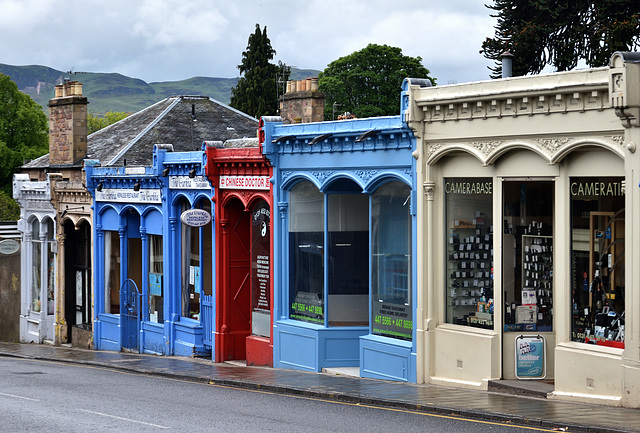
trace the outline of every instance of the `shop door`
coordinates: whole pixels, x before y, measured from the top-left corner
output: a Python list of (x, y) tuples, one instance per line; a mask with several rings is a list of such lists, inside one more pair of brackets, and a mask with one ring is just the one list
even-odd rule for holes
[(76, 228), (71, 221), (67, 221), (64, 226), (65, 240), (65, 255), (64, 259), (65, 267), (65, 290), (64, 294), (65, 306), (65, 318), (68, 328), (68, 343), (79, 343), (73, 340), (74, 335), (80, 333), (72, 331), (73, 327), (90, 333), (92, 329), (91, 306), (91, 269), (90, 264), (91, 248), (91, 226), (84, 221)]
[(503, 295), (502, 374), (503, 379), (549, 379), (553, 377), (553, 363), (551, 357), (556, 340), (553, 330), (553, 266), (554, 230), (553, 226), (554, 184), (553, 179), (543, 179), (531, 180), (504, 180), (502, 192), (502, 290)]
[(139, 351), (138, 337), (140, 326), (140, 293), (136, 284), (131, 278), (124, 281), (120, 291), (120, 310), (121, 332), (121, 339), (122, 349), (126, 351)]
[(224, 271), (223, 294), (223, 313), (221, 354), (222, 360), (235, 360), (246, 359), (246, 348), (245, 339), (251, 333), (250, 322), (251, 300), (250, 255), (250, 213), (245, 211), (243, 204), (238, 199), (232, 199), (225, 208), (225, 218), (228, 223), (226, 237), (223, 248)]
[(128, 241), (127, 262), (127, 278), (123, 284), (120, 291), (121, 336), (122, 346), (123, 350), (140, 351), (139, 337), (141, 317), (141, 293), (139, 288), (142, 287), (142, 242), (141, 238), (129, 237)]

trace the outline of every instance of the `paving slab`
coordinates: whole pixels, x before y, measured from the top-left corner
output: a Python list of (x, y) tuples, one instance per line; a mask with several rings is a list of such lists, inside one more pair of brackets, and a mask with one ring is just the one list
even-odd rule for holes
[(432, 413), (460, 415), (466, 417), (554, 429), (566, 429), (571, 432), (608, 433), (634, 432), (640, 433), (640, 410), (600, 405), (569, 402), (504, 392), (466, 390), (435, 385), (417, 384), (354, 377), (347, 375), (331, 373), (319, 373), (217, 363), (201, 358), (172, 357), (130, 353), (99, 351), (47, 345), (23, 344), (0, 342), (0, 356), (53, 361), (105, 367), (125, 371), (213, 383), (241, 388), (266, 390), (285, 394), (302, 395), (332, 400), (399, 408)]

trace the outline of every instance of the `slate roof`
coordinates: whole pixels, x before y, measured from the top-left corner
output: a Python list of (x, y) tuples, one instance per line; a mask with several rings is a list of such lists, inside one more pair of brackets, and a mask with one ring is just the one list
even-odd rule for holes
[[(100, 161), (101, 166), (121, 166), (125, 165), (130, 166), (152, 166), (152, 153), (154, 144), (171, 143), (175, 152), (200, 150), (204, 141), (223, 141), (255, 138), (257, 134), (258, 120), (213, 99), (202, 96), (175, 96), (167, 98), (88, 136), (87, 141), (87, 159), (96, 159)], [(48, 154), (24, 164), (23, 168), (46, 168), (50, 167)], [(72, 166), (83, 167), (83, 160), (77, 162)], [(192, 105), (194, 114), (192, 117)]]

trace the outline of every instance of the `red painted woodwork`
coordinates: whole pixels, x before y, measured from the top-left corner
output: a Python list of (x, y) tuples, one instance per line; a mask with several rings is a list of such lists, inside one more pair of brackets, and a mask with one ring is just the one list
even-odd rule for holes
[[(206, 174), (215, 189), (215, 206), (216, 242), (216, 320), (214, 361), (219, 362), (234, 359), (246, 359), (248, 365), (262, 365), (271, 366), (273, 362), (273, 343), (272, 336), (268, 338), (251, 335), (251, 263), (250, 248), (251, 236), (251, 211), (257, 201), (264, 199), (272, 210), (272, 190), (228, 189), (219, 189), (220, 176), (272, 176), (272, 170), (258, 147), (244, 148), (220, 148), (210, 147), (206, 149), (207, 157)], [(273, 265), (270, 277), (270, 305), (273, 306)], [(271, 257), (273, 257), (273, 240), (271, 239)], [(268, 231), (272, 233), (273, 217)], [(271, 311), (270, 324), (273, 325), (273, 315)]]
[(245, 359), (246, 350), (245, 339), (250, 335), (250, 288), (250, 224), (249, 213), (244, 211), (242, 203), (237, 199), (233, 199), (224, 207), (222, 218), (228, 220), (228, 228), (223, 240), (224, 250), (222, 255), (224, 284), (222, 292), (223, 323), (222, 344), (222, 360)]

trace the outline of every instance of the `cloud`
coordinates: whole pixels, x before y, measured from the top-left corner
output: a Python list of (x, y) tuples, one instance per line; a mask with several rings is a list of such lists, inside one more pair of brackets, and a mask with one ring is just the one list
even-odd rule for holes
[(194, 76), (235, 77), (249, 36), (257, 23), (268, 28), (268, 35), (276, 52), (275, 61), (280, 60), (300, 68), (323, 70), (329, 62), (375, 43), (400, 47), (405, 55), (422, 57), (423, 63), (442, 84), (452, 80), (464, 81), (488, 78), (487, 61), (478, 54), (483, 39), (493, 33), (494, 20), (483, 3), (476, 0), (453, 0), (421, 3), (405, 0), (353, 0), (349, 1), (315, 0), (299, 3), (280, 0), (190, 0), (143, 0), (139, 2), (128, 0), (30, 0), (0, 0), (0, 27), (4, 30), (0, 43), (0, 62), (14, 65), (39, 64), (62, 70), (73, 69), (90, 72), (115, 72), (149, 81), (181, 80)]

